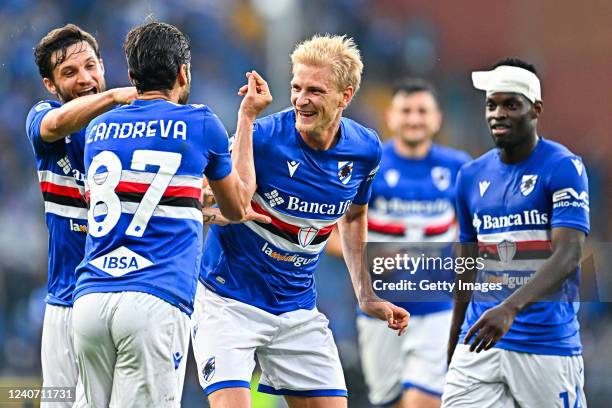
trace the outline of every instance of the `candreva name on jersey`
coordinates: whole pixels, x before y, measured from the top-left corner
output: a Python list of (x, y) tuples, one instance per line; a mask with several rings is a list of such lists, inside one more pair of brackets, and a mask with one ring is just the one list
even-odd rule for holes
[(86, 143), (88, 144), (109, 139), (128, 139), (158, 137), (162, 139), (186, 141), (188, 131), (187, 122), (180, 120), (155, 120), (117, 123), (115, 122), (102, 122), (92, 126), (87, 136)]

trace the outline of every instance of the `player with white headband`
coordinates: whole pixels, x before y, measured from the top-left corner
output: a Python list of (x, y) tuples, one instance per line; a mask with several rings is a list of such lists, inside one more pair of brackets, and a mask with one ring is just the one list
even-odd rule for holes
[[(448, 355), (450, 363), (443, 395), (443, 407), (585, 407), (582, 349), (577, 318), (578, 307), (577, 298), (582, 250), (585, 238), (589, 231), (589, 203), (587, 175), (581, 159), (563, 146), (538, 135), (537, 125), (543, 106), (539, 79), (533, 66), (516, 58), (498, 62), (492, 71), (472, 73), (473, 85), (487, 94), (485, 114), (496, 148), (462, 167), (457, 180), (457, 209), (461, 244), (460, 256), (484, 258), (484, 268), (457, 275), (457, 286), (462, 285), (454, 305)], [(477, 289), (486, 284), (495, 289), (486, 293)]]

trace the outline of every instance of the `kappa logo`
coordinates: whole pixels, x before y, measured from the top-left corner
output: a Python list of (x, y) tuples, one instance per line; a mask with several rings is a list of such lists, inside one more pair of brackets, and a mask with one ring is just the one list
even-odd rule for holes
[(273, 207), (284, 203), (284, 198), (280, 197), (278, 191), (275, 189), (270, 192), (266, 193), (264, 193), (265, 198), (267, 198), (270, 206)]
[(300, 163), (294, 160), (290, 161), (287, 161), (288, 170), (289, 170), (290, 177), (293, 177), (294, 174), (298, 167), (299, 167)]
[(338, 164), (338, 175), (339, 179), (343, 185), (346, 185), (350, 180), (352, 175), (353, 167), (353, 162), (351, 161), (339, 161)]
[(440, 191), (444, 191), (448, 189), (451, 183), (451, 170), (445, 167), (436, 166), (431, 169), (431, 174), (432, 180), (434, 184)]
[(527, 196), (528, 195), (534, 190), (538, 177), (537, 175), (523, 175), (520, 187), (520, 190), (523, 196)]
[(481, 181), (480, 180), (479, 185), (480, 196), (483, 197), (489, 187), (491, 183), (490, 181)]
[(386, 171), (384, 175), (384, 178), (388, 185), (392, 188), (396, 186), (399, 180), (400, 175), (398, 170), (394, 169), (389, 169), (391, 170)]
[(59, 165), (64, 173), (64, 174), (68, 175), (71, 171), (72, 169), (70, 161), (67, 155), (57, 161), (58, 167)]
[(579, 176), (581, 176), (584, 168), (582, 161), (578, 158), (571, 159), (571, 160)]
[(319, 229), (312, 227), (304, 227), (306, 228), (301, 228), (298, 232), (298, 240), (300, 244), (303, 248), (306, 248), (313, 240), (317, 235), (319, 231)]
[(213, 356), (206, 361), (202, 370), (202, 374), (205, 382), (209, 382), (214, 376), (216, 370), (215, 363), (215, 357)]

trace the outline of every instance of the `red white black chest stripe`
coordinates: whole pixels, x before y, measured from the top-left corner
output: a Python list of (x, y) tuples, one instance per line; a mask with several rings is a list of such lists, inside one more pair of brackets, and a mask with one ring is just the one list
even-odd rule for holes
[(485, 269), (491, 271), (504, 271), (511, 267), (512, 270), (523, 271), (532, 271), (538, 268), (552, 253), (552, 247), (550, 237), (550, 230), (520, 230), (478, 235), (478, 242), (479, 256), (483, 257), (485, 261)]
[(323, 249), (327, 240), (336, 224), (337, 219), (327, 220), (314, 219), (291, 216), (280, 212), (271, 207), (263, 198), (256, 193), (253, 198), (251, 205), (255, 212), (269, 216), (272, 220), (270, 224), (267, 224), (251, 221), (244, 224), (255, 233), (275, 246), (286, 251), (314, 254), (320, 253)]
[(83, 219), (87, 219), (87, 204), (84, 197), (84, 187), (78, 184), (76, 180), (70, 176), (59, 175), (49, 170), (38, 171), (39, 183), (43, 195), (45, 206), (45, 212), (58, 215), (63, 217)]
[[(172, 218), (191, 219), (202, 222), (201, 206), (200, 197), (203, 178), (192, 176), (185, 176), (175, 175), (164, 192), (152, 216), (158, 216)], [(121, 201), (122, 207), (122, 212), (132, 214), (137, 210), (139, 204), (149, 188), (156, 174), (154, 173), (123, 170), (120, 182), (115, 188), (115, 192)], [(90, 192), (87, 186), (86, 196), (88, 204), (90, 201)]]

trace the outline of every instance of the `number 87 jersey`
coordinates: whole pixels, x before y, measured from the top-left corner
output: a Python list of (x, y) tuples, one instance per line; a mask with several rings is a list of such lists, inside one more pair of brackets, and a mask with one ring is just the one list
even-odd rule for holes
[(74, 299), (89, 293), (134, 291), (149, 293), (170, 303), (190, 315), (192, 312), (202, 247), (202, 218), (200, 196), (204, 175), (212, 180), (219, 180), (230, 174), (232, 168), (227, 134), (221, 123), (208, 107), (201, 105), (181, 105), (159, 99), (146, 101), (137, 99), (130, 105), (121, 106), (95, 119), (86, 130), (85, 161), (89, 232), (86, 242), (85, 257), (77, 269), (77, 280)]

